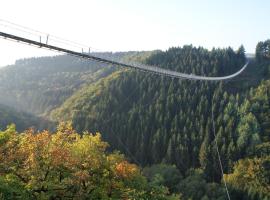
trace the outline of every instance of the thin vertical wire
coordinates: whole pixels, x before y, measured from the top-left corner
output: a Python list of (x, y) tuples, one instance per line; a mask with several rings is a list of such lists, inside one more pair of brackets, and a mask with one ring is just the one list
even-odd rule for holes
[(215, 126), (214, 113), (214, 109), (213, 105), (214, 95), (212, 98), (211, 111), (212, 125), (213, 127), (214, 139), (217, 153), (220, 167), (222, 173), (222, 177), (226, 191), (226, 192), (228, 199), (229, 200), (231, 199), (230, 196), (226, 181), (224, 177), (224, 173), (223, 166), (221, 160), (220, 154), (217, 141)]

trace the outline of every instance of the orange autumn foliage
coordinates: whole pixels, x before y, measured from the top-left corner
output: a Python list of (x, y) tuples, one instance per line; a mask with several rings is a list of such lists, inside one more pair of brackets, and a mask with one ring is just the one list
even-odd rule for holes
[(134, 174), (138, 174), (139, 172), (138, 167), (137, 169), (136, 165), (128, 163), (127, 161), (123, 161), (117, 164), (115, 169), (116, 171), (117, 176), (123, 178), (131, 178)]
[[(128, 163), (122, 154), (116, 153), (106, 153), (107, 143), (103, 142), (99, 133), (91, 134), (86, 132), (80, 136), (69, 124), (62, 123), (58, 127), (57, 131), (53, 133), (46, 131), (36, 133), (31, 129), (20, 134), (15, 131), (15, 126), (9, 126), (7, 130), (0, 132), (0, 181), (7, 188), (11, 187), (11, 191), (6, 197), (8, 198), (10, 194), (21, 197), (19, 199), (120, 199), (130, 199), (135, 195), (146, 196), (152, 195), (151, 190), (143, 188), (147, 186), (145, 178), (141, 175), (136, 165)], [(2, 191), (0, 185), (0, 197)]]

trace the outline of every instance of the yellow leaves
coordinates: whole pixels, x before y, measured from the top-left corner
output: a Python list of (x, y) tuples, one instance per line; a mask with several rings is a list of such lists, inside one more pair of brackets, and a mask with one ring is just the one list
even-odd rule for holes
[(57, 133), (72, 134), (76, 133), (75, 132), (73, 128), (72, 127), (72, 123), (70, 122), (60, 122), (60, 123), (57, 128)]
[(86, 132), (77, 142), (72, 145), (72, 147), (74, 151), (82, 156), (85, 156), (86, 154), (93, 153), (104, 152), (108, 145), (107, 144), (107, 143), (102, 141), (101, 139), (101, 135), (98, 133), (95, 135), (90, 134)]
[[(4, 132), (1, 132), (1, 136), (7, 138), (5, 146), (1, 145), (0, 148), (0, 159), (5, 166), (11, 171), (20, 173), (23, 176), (28, 176), (29, 180), (34, 179), (43, 179), (47, 169), (54, 170), (66, 170), (81, 176), (82, 178), (81, 169), (90, 170), (102, 168), (107, 161), (105, 151), (108, 145), (107, 143), (101, 140), (101, 136), (98, 132), (96, 135), (85, 133), (81, 136), (73, 130), (70, 123), (63, 123), (59, 125), (56, 133), (52, 134), (47, 131), (36, 133), (31, 129), (21, 134), (16, 134), (15, 130), (11, 127)], [(7, 133), (13, 132), (14, 132), (13, 136), (15, 139), (11, 137), (6, 137)], [(3, 173), (1, 169), (0, 168), (0, 173)]]
[(268, 156), (269, 157), (256, 158), (256, 157), (251, 159), (247, 158), (248, 159), (239, 160), (236, 164), (234, 168), (234, 173), (230, 174), (224, 176), (226, 181), (235, 188), (241, 190), (245, 191), (249, 191), (251, 187), (252, 189), (253, 187), (253, 192), (261, 195), (265, 195), (269, 197), (270, 192), (270, 188), (267, 184), (265, 180), (266, 176), (266, 169), (264, 169), (264, 163), (270, 162), (270, 157)]
[(27, 132), (19, 136), (21, 137), (19, 147), (17, 151), (17, 157), (18, 157), (22, 160), (24, 160), (24, 165), (28, 167), (29, 169), (32, 168), (36, 168), (43, 164), (43, 162), (49, 158), (48, 153), (48, 148), (49, 150), (51, 136), (48, 131), (44, 131), (40, 133), (36, 134), (32, 130), (28, 130)]
[(106, 151), (108, 144), (102, 141), (101, 134), (97, 133), (93, 134), (85, 132), (83, 135), (80, 135), (73, 130), (70, 124), (59, 124), (57, 131), (53, 134), (47, 131), (36, 133), (31, 129), (19, 135), (12, 129), (7, 130), (9, 137), (6, 137), (5, 144), (0, 145), (0, 176), (5, 176), (8, 174), (12, 174), (26, 190), (31, 192), (41, 198), (45, 195), (67, 195), (71, 197), (78, 198), (93, 193), (99, 198), (107, 198), (107, 196), (118, 195), (126, 193), (129, 189), (128, 182), (133, 181), (136, 176), (140, 176), (139, 170), (136, 166), (125, 161), (124, 157), (118, 153), (107, 154)]

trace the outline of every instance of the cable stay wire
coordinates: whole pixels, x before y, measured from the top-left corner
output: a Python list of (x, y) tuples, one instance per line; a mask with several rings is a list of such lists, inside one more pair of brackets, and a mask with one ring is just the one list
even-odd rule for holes
[(77, 51), (83, 49), (82, 46), (77, 45), (72, 43), (67, 42), (64, 40), (60, 40), (51, 35), (47, 35), (44, 33), (43, 35), (33, 32), (16, 27), (10, 26), (6, 24), (1, 23), (1, 20), (0, 22), (0, 26), (5, 28), (9, 31), (17, 31), (24, 35), (24, 36), (28, 38), (32, 38), (34, 37), (38, 39), (39, 39), (40, 43), (43, 39), (45, 41), (46, 39), (46, 43), (47, 45), (49, 41), (51, 43), (49, 44), (60, 45), (65, 45), (65, 47), (72, 47), (72, 50), (74, 47)]
[[(141, 163), (137, 160), (136, 155), (135, 157), (132, 153), (122, 140), (118, 135), (116, 135), (113, 129), (110, 129), (115, 137), (116, 137), (118, 141), (124, 149), (129, 155), (134, 162), (139, 166), (141, 167)], [(118, 108), (118, 112), (122, 111), (122, 110), (127, 102), (132, 103), (130, 100), (132, 96), (136, 93), (139, 88), (139, 84), (136, 84), (135, 87), (123, 101)], [(151, 76), (151, 74), (147, 74), (143, 77), (142, 82), (147, 79), (147, 78)], [(112, 116), (110, 119), (105, 122), (106, 125), (113, 120)], [(104, 126), (104, 123), (101, 124)]]
[[(46, 37), (48, 36), (43, 36), (30, 32), (26, 31), (22, 29), (17, 28), (8, 26), (4, 24), (1, 24), (0, 22), (0, 26), (7, 28), (9, 30), (13, 30), (18, 31), (24, 34), (26, 34), (25, 37), (31, 36), (30, 37), (34, 36), (34, 37), (39, 39), (41, 41), (43, 39), (47, 39)], [(77, 49), (75, 50), (80, 50), (83, 49), (79, 46), (71, 44), (68, 43), (60, 40), (55, 39), (52, 37), (50, 37), (50, 43), (57, 44), (62, 44), (68, 47), (71, 47)], [(45, 43), (48, 43), (48, 40), (46, 40), (47, 42)]]
[(92, 46), (88, 46), (84, 44), (77, 42), (72, 41), (61, 37), (57, 36), (44, 32), (39, 31), (31, 28), (14, 23), (3, 19), (0, 19), (0, 26), (8, 29), (9, 30), (18, 31), (21, 33), (28, 34), (27, 37), (27, 38), (33, 36), (36, 38), (38, 38), (41, 43), (41, 39), (42, 40), (46, 41), (46, 44), (48, 44), (48, 42), (55, 44), (64, 44), (66, 48), (67, 47), (71, 47), (76, 48), (76, 51), (78, 51), (90, 53), (90, 51), (95, 52), (104, 52), (104, 51), (98, 48), (96, 48)]
[(26, 31), (26, 32), (40, 36), (43, 35), (45, 36), (50, 35), (50, 37), (52, 37), (58, 40), (60, 40), (70, 44), (76, 45), (78, 47), (83, 47), (87, 48), (90, 47), (84, 44), (72, 41), (58, 36), (52, 35), (46, 32), (38, 31), (40, 30), (35, 30), (35, 29), (20, 25), (13, 22), (7, 21), (9, 20), (0, 19), (0, 23), (5, 24), (7, 26), (13, 27), (18, 29), (22, 31)]
[(213, 104), (215, 95), (213, 94), (211, 105), (211, 117), (213, 130), (214, 138), (215, 145), (218, 157), (218, 160), (220, 168), (222, 175), (222, 180), (223, 180), (226, 192), (226, 193), (228, 200), (231, 200), (229, 192), (226, 181), (224, 176), (224, 172), (223, 165), (222, 163), (220, 154), (218, 145), (217, 140), (215, 125), (214, 114), (214, 108)]

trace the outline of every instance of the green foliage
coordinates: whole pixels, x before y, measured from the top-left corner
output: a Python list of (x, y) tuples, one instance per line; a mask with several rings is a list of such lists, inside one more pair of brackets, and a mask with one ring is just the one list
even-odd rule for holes
[(23, 199), (27, 199), (31, 198), (29, 193), (28, 192), (20, 182), (15, 176), (10, 175), (5, 177), (1, 176), (0, 177), (0, 199), (6, 200)]
[(267, 40), (263, 42), (259, 42), (256, 47), (256, 59), (260, 62), (267, 60), (269, 61), (270, 59), (270, 40)]
[(153, 165), (149, 167), (145, 167), (143, 170), (143, 174), (146, 176), (149, 181), (154, 183), (158, 185), (163, 185), (169, 188), (171, 192), (176, 192), (177, 190), (176, 186), (180, 181), (182, 178), (182, 176), (176, 166), (172, 165), (160, 164), (156, 164), (158, 165)]
[(266, 142), (264, 143), (263, 143), (259, 145), (255, 146), (255, 147), (254, 151), (250, 154), (250, 156), (255, 157), (263, 157), (269, 155), (270, 155), (270, 142)]
[(208, 199), (211, 200), (223, 200), (227, 199), (226, 193), (224, 188), (218, 184), (216, 183), (208, 183), (206, 180), (202, 170), (196, 169), (191, 169), (188, 173), (187, 177), (180, 182), (177, 187), (178, 187), (179, 193), (180, 191), (183, 195), (183, 199), (202, 200)]
[(249, 152), (243, 152), (243, 148), (246, 151), (252, 151), (256, 145), (260, 143), (259, 128), (259, 126), (255, 116), (251, 113), (246, 114), (245, 112), (243, 116), (242, 116), (237, 129), (239, 134), (237, 142), (237, 145), (241, 152), (241, 153), (246, 154)]

